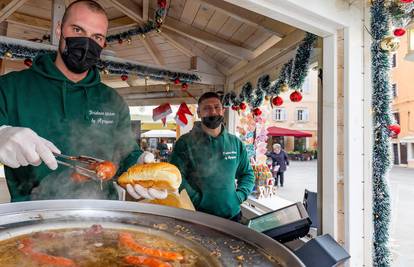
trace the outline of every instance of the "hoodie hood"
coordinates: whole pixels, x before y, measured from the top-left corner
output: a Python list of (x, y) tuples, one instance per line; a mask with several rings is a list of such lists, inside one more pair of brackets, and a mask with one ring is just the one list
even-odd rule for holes
[(57, 53), (55, 52), (53, 53), (45, 54), (37, 56), (34, 60), (32, 66), (32, 70), (41, 75), (47, 78), (63, 82), (67, 84), (71, 84), (74, 87), (80, 87), (85, 88), (92, 87), (97, 85), (101, 82), (99, 73), (96, 67), (90, 69), (86, 77), (80, 81), (76, 83), (70, 80), (56, 67), (55, 62)]

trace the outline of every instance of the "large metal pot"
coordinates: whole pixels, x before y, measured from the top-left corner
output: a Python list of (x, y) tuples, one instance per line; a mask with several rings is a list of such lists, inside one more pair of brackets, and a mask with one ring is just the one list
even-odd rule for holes
[[(68, 228), (87, 227), (97, 223), (109, 228), (139, 230), (147, 229), (153, 234), (168, 235), (173, 236), (179, 242), (191, 247), (206, 257), (206, 264), (210, 266), (237, 266), (241, 263), (237, 255), (244, 255), (243, 266), (287, 266), (291, 267), (304, 266), (296, 256), (280, 244), (268, 237), (252, 230), (240, 224), (199, 212), (194, 212), (186, 210), (157, 205), (128, 202), (100, 200), (47, 200), (4, 204), (0, 204), (0, 241), (36, 231)], [(160, 231), (159, 227), (160, 223), (164, 224)]]

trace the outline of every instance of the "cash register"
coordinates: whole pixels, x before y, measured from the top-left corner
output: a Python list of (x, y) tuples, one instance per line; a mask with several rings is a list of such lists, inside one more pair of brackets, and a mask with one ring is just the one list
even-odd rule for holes
[(247, 221), (247, 226), (252, 229), (267, 235), (276, 240), (283, 243), (305, 236), (309, 232), (311, 221), (305, 208), (302, 203), (298, 202), (293, 204), (271, 212), (252, 218)]
[[(312, 223), (305, 208), (301, 202), (296, 203), (268, 213), (252, 218), (247, 221), (247, 226), (252, 229), (262, 233), (284, 244), (287, 248), (291, 249), (296, 256), (308, 267), (328, 267), (337, 266), (347, 260), (350, 256), (345, 249), (341, 246), (328, 234), (316, 237), (308, 241), (303, 241), (299, 238), (306, 236), (310, 229)], [(303, 242), (300, 247), (293, 248), (288, 245), (288, 241), (297, 240)]]

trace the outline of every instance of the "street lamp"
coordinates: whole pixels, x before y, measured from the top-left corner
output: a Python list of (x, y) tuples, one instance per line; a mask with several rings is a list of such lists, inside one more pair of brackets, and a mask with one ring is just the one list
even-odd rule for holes
[(405, 60), (412, 61), (414, 61), (414, 22), (407, 26), (408, 36), (408, 48), (407, 53), (405, 57)]

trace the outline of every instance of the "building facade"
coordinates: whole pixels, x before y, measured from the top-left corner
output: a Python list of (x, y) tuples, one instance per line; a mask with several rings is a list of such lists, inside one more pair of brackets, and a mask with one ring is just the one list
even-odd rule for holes
[(393, 100), (392, 111), (396, 121), (401, 126), (401, 133), (392, 140), (392, 147), (394, 159), (394, 164), (414, 168), (414, 85), (412, 81), (412, 77), (414, 68), (414, 62), (405, 59), (408, 47), (408, 37), (401, 39), (400, 47), (397, 52), (392, 57), (392, 72), (391, 76), (392, 82), (392, 93)]

